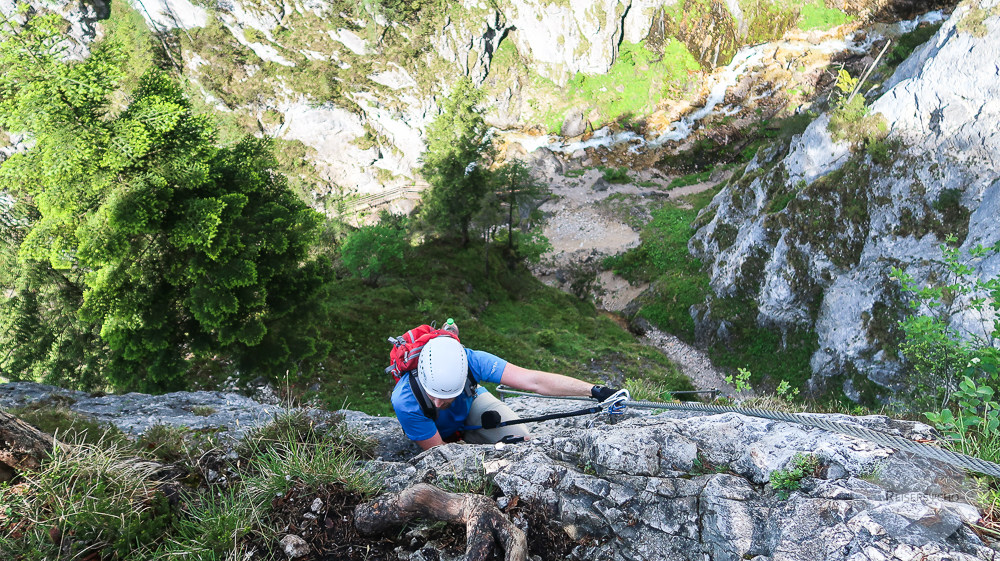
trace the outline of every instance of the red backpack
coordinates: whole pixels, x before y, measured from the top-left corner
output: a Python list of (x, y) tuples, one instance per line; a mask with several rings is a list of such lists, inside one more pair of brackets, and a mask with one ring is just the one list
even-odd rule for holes
[(384, 370), (393, 376), (395, 382), (398, 382), (403, 375), (417, 368), (419, 354), (427, 342), (437, 337), (446, 336), (459, 341), (458, 336), (451, 332), (443, 329), (438, 329), (430, 325), (425, 324), (414, 328), (399, 337), (391, 337), (387, 340), (393, 344), (390, 354), (390, 365)]

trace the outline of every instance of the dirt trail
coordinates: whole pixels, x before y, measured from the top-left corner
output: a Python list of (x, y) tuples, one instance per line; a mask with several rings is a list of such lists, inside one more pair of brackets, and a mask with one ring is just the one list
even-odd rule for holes
[[(644, 213), (643, 200), (674, 199), (710, 189), (724, 178), (668, 190), (671, 178), (652, 170), (631, 173), (634, 183), (610, 184), (602, 181), (603, 173), (595, 168), (570, 173), (573, 177), (551, 172), (545, 174), (542, 179), (548, 183), (555, 197), (540, 208), (550, 215), (542, 231), (554, 248), (544, 258), (544, 265), (535, 269), (536, 276), (547, 284), (569, 290), (570, 280), (564, 272), (573, 266), (588, 265), (598, 267), (603, 257), (620, 253), (640, 244), (638, 224), (644, 223), (646, 217), (631, 213)], [(662, 350), (699, 389), (719, 388), (726, 396), (735, 393), (735, 389), (724, 381), (724, 375), (713, 366), (705, 353), (669, 334), (652, 330), (641, 340)], [(634, 285), (609, 271), (599, 271), (597, 279), (601, 290), (596, 299), (599, 307), (610, 312), (620, 312), (647, 288), (646, 284)], [(617, 201), (631, 197), (638, 198), (635, 205)]]

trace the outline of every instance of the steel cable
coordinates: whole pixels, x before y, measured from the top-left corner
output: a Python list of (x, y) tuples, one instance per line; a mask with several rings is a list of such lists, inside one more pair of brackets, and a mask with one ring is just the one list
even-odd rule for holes
[[(628, 400), (628, 406), (641, 408), (690, 411), (699, 411), (711, 413), (735, 413), (754, 417), (799, 424), (862, 439), (919, 456), (936, 460), (961, 468), (1000, 478), (1000, 465), (989, 461), (944, 449), (939, 447), (914, 441), (901, 437), (859, 426), (806, 415), (758, 409), (695, 403), (667, 403), (639, 400)], [(498, 391), (505, 394), (547, 398), (553, 397), (512, 390), (500, 385)], [(558, 399), (570, 399), (590, 401), (590, 398), (560, 397)]]

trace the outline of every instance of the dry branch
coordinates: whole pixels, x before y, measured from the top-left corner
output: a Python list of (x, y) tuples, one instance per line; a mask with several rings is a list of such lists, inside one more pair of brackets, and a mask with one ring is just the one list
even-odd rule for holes
[(10, 414), (0, 411), (0, 482), (11, 480), (20, 471), (28, 469), (38, 469), (43, 461), (56, 445), (62, 446), (50, 436)]
[(421, 483), (410, 487), (397, 494), (383, 495), (370, 502), (358, 505), (355, 510), (355, 526), (360, 533), (368, 535), (377, 534), (401, 525), (414, 518), (465, 524), (467, 533), (466, 561), (482, 561), (490, 556), (497, 543), (505, 550), (505, 561), (524, 561), (527, 557), (527, 539), (525, 533), (511, 523), (500, 511), (493, 500), (483, 495), (450, 493), (428, 484)]

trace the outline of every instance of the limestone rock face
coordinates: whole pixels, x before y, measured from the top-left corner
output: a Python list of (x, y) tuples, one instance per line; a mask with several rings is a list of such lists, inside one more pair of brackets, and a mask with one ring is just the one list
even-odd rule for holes
[(509, 3), (507, 10), (510, 23), (517, 30), (511, 36), (519, 52), (531, 58), (538, 73), (563, 87), (576, 72), (599, 74), (607, 72), (617, 55), (618, 38), (622, 35), (623, 19), (631, 3), (627, 0), (576, 0), (566, 3), (556, 3), (543, 0), (520, 0)]
[[(466, 485), (491, 482), (499, 491), (501, 507), (518, 501), (538, 508), (572, 539), (583, 540), (568, 559), (639, 560), (828, 560), (871, 559), (910, 561), (915, 559), (999, 561), (1000, 553), (984, 544), (970, 526), (979, 523), (980, 512), (962, 499), (972, 495), (965, 475), (948, 465), (862, 440), (795, 424), (738, 415), (675, 411), (656, 414), (630, 409), (621, 421), (610, 425), (605, 414), (567, 418), (531, 425), (532, 439), (517, 445), (446, 444), (424, 452), (406, 438), (395, 418), (376, 417), (353, 411), (338, 412), (349, 426), (376, 441), (376, 458), (361, 465), (384, 480), (387, 491), (399, 491), (417, 482)], [(0, 407), (53, 401), (136, 434), (157, 423), (188, 426), (193, 429), (222, 428), (221, 433), (238, 438), (248, 428), (268, 421), (283, 408), (232, 393), (214, 392), (173, 393), (160, 396), (138, 394), (95, 396), (32, 383), (0, 384)], [(835, 422), (853, 424), (905, 438), (929, 438), (934, 433), (924, 424), (873, 416), (819, 415)], [(773, 474), (789, 470), (797, 454), (813, 457), (817, 464), (783, 497), (770, 483)], [(577, 410), (580, 403), (517, 397), (507, 403), (523, 416)], [(400, 560), (422, 560), (426, 537), (396, 549)], [(302, 547), (300, 541), (289, 537), (285, 546), (290, 557)], [(454, 548), (439, 547), (443, 560), (452, 561)], [(190, 411), (196, 405), (214, 410), (200, 417)]]
[(62, 405), (77, 413), (88, 416), (101, 423), (111, 423), (124, 432), (137, 435), (156, 425), (163, 425), (193, 429), (220, 428), (220, 433), (239, 438), (248, 430), (271, 421), (285, 409), (274, 400), (264, 403), (236, 393), (207, 391), (191, 392), (177, 392), (156, 396), (137, 393), (95, 396), (83, 392), (67, 390), (51, 386), (27, 382), (0, 384), (0, 407), (6, 408), (47, 403)]
[[(889, 560), (933, 559), (998, 560), (998, 552), (983, 544), (969, 526), (980, 518), (977, 509), (957, 499), (965, 478), (947, 466), (895, 452), (879, 445), (800, 426), (730, 414), (703, 416), (671, 411), (657, 415), (631, 414), (626, 420), (610, 426), (601, 418), (566, 419), (532, 426), (533, 438), (526, 444), (502, 447), (453, 444), (438, 447), (404, 462), (372, 462), (368, 468), (386, 476), (389, 490), (399, 490), (417, 481), (491, 481), (502, 491), (501, 506), (514, 499), (539, 505), (572, 539), (589, 538), (589, 545), (577, 547), (569, 558), (619, 560), (800, 559), (847, 560), (860, 550), (868, 557)], [(784, 500), (768, 482), (772, 472), (787, 469), (796, 453), (818, 457), (821, 467)], [(860, 418), (837, 416), (834, 420), (859, 424), (910, 437), (930, 433), (929, 427), (875, 416)], [(567, 406), (549, 406), (541, 400), (511, 399), (512, 408), (539, 415)]]
[[(811, 360), (813, 389), (838, 388), (854, 399), (860, 398), (863, 385), (881, 399), (900, 384), (900, 357), (893, 353), (900, 336), (895, 326), (905, 308), (905, 297), (889, 276), (892, 266), (904, 268), (922, 283), (934, 277), (946, 235), (955, 235), (964, 252), (978, 244), (991, 245), (1000, 240), (997, 222), (1000, 161), (1000, 133), (995, 125), (1000, 119), (1000, 66), (972, 62), (1000, 58), (1000, 18), (986, 18), (982, 37), (961, 30), (968, 8), (957, 9), (931, 40), (899, 66), (870, 110), (883, 116), (889, 128), (889, 153), (878, 158), (832, 139), (827, 127), (828, 117), (822, 115), (788, 145), (760, 151), (744, 172), (723, 189), (702, 216), (707, 220), (690, 242), (691, 252), (710, 265), (712, 286), (718, 296), (756, 305), (758, 325), (779, 327), (784, 333), (815, 331), (819, 345)], [(727, 337), (729, 325), (717, 299), (693, 310), (699, 337), (705, 342)], [(955, 303), (952, 326), (982, 334), (979, 318), (959, 312), (961, 301)], [(994, 255), (975, 264), (978, 275), (986, 279), (1000, 274), (1000, 256)]]

